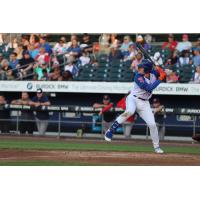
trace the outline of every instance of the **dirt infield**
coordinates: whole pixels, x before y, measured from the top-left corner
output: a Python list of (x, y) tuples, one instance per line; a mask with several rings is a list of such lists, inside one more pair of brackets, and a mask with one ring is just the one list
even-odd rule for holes
[(0, 161), (29, 161), (33, 160), (52, 161), (59, 161), (67, 164), (74, 163), (78, 163), (88, 165), (146, 165), (200, 165), (200, 155), (167, 154), (159, 155), (152, 153), (140, 153), (118, 152), (105, 152), (83, 151), (53, 151), (25, 150), (27, 151), (21, 150), (0, 150)]
[[(182, 153), (166, 153), (161, 155), (151, 152), (151, 150), (148, 152), (136, 152), (112, 151), (105, 151), (105, 148), (101, 151), (89, 150), (74, 150), (69, 149), (63, 150), (61, 149), (57, 150), (50, 148), (49, 150), (31, 149), (24, 149), (0, 148), (0, 165), (3, 163), (8, 162), (33, 161), (58, 162), (64, 165), (71, 165), (73, 162), (73, 165), (128, 165), (139, 166), (143, 165), (148, 166), (162, 165), (167, 166), (200, 166), (200, 154)], [(57, 138), (44, 137), (46, 138), (30, 137), (21, 137), (15, 136), (14, 139), (19, 142), (24, 141), (43, 141), (47, 143), (54, 141), (61, 142), (66, 146), (71, 144), (75, 142), (79, 145), (84, 144), (103, 144), (106, 142), (101, 140), (87, 139), (67, 138), (60, 140), (55, 139)], [(152, 147), (151, 141), (136, 141), (131, 140), (127, 141), (113, 141), (112, 144), (128, 146), (137, 145), (145, 147), (145, 146)], [(162, 142), (162, 147), (175, 147), (200, 148), (198, 143), (172, 142)], [(2, 142), (5, 141), (13, 140), (13, 137), (8, 136), (4, 136), (0, 138)]]

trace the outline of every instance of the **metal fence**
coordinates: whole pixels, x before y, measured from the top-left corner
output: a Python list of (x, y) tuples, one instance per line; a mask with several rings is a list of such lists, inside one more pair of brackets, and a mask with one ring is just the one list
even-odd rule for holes
[[(35, 122), (35, 119), (31, 120), (27, 119), (21, 119), (21, 111), (34, 111), (32, 112), (48, 111), (50, 114), (50, 118), (48, 121), (49, 125), (53, 124), (54, 128), (55, 136), (60, 138), (62, 131), (62, 126), (65, 125), (70, 126), (75, 125), (80, 128), (81, 124), (91, 127), (94, 123), (91, 118), (93, 115), (98, 113), (102, 109), (94, 109), (91, 107), (69, 106), (48, 106), (34, 107), (22, 105), (11, 105), (7, 104), (0, 107), (0, 112), (2, 111), (11, 112), (11, 118), (7, 119), (0, 118), (0, 123), (4, 123), (8, 122), (10, 130), (12, 126), (14, 126), (11, 131), (20, 135), (19, 126), (21, 122)], [(180, 127), (183, 131), (186, 127), (191, 129), (191, 136), (196, 134), (197, 128), (200, 128), (200, 125), (197, 124), (197, 119), (200, 114), (200, 110), (196, 109), (191, 109), (181, 108), (177, 109), (171, 108), (166, 108), (165, 110), (167, 115), (187, 115), (192, 116), (190, 120), (190, 124), (182, 124), (181, 126), (176, 124), (170, 124), (166, 123), (162, 124), (167, 128)], [(145, 132), (146, 139), (150, 138), (149, 137), (149, 133), (147, 125), (143, 123), (136, 123), (133, 125), (141, 128), (142, 127)], [(102, 126), (103, 121), (103, 117), (97, 122), (95, 122), (96, 125)], [(69, 119), (63, 117), (65, 113), (70, 114), (74, 114), (72, 115), (76, 117), (68, 117)], [(111, 112), (121, 113), (123, 111), (120, 109), (112, 109)], [(90, 117), (90, 120), (81, 121), (81, 116)], [(51, 117), (57, 112), (56, 119)], [(100, 133), (103, 134), (102, 130), (101, 128)]]

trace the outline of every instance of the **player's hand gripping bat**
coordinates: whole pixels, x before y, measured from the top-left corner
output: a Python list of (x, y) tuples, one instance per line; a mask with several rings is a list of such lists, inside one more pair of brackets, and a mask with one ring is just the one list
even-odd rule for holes
[(163, 67), (157, 66), (157, 65), (154, 60), (153, 60), (149, 54), (143, 47), (141, 44), (142, 43), (136, 42), (136, 47), (143, 53), (144, 57), (150, 61), (153, 65), (153, 68), (157, 71), (158, 71), (162, 80), (164, 80), (166, 77), (166, 72), (163, 72), (165, 71), (161, 68)]

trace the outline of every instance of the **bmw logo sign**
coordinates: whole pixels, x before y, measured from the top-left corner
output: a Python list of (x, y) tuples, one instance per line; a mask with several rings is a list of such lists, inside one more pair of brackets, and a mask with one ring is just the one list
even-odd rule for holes
[(30, 90), (33, 88), (33, 84), (32, 83), (28, 83), (27, 85), (27, 89)]

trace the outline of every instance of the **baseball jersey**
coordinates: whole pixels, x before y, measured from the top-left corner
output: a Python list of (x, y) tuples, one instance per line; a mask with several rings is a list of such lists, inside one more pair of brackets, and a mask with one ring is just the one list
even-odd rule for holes
[(141, 74), (137, 72), (134, 78), (134, 83), (133, 87), (131, 91), (131, 94), (143, 99), (147, 100), (151, 98), (152, 94), (152, 91), (162, 82), (158, 79), (157, 79), (159, 75), (157, 71), (153, 70), (152, 70), (150, 74), (150, 78), (149, 79), (144, 76), (144, 74)]

